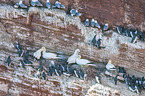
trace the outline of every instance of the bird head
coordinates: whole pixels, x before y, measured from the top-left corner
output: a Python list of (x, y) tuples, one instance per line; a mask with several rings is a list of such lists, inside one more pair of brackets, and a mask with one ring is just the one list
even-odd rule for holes
[(106, 23), (105, 26), (108, 26), (108, 23)]
[(93, 22), (96, 20), (92, 19)]
[[(14, 8), (18, 8), (19, 7), (19, 3), (16, 3), (14, 6)], [(19, 42), (18, 43), (19, 45)]]
[(47, 48), (43, 47), (42, 46), (41, 51), (46, 51), (46, 49)]
[(59, 3), (57, 0), (56, 3)]
[(77, 48), (75, 51), (76, 54), (80, 52), (79, 48), (78, 50)]
[(86, 21), (89, 21), (89, 19), (86, 19)]
[(112, 62), (112, 60), (110, 60), (107, 62), (111, 64)]

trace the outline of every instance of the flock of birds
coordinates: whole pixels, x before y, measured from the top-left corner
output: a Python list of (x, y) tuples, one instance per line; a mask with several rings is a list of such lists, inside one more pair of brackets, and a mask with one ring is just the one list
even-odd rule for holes
[(137, 39), (142, 40), (140, 41), (145, 41), (145, 32), (144, 31), (142, 32), (137, 29), (139, 28), (133, 29), (126, 27), (128, 28), (124, 28), (124, 27), (120, 25), (120, 26), (117, 27), (117, 31), (119, 35), (120, 34), (130, 37), (132, 37), (131, 43), (137, 43)]
[[(73, 55), (68, 58), (66, 62), (66, 59), (62, 56), (58, 56), (57, 54), (53, 53), (46, 52), (46, 48), (44, 47), (42, 47), (33, 54), (33, 56), (39, 63), (39, 67), (38, 65), (37, 71), (35, 75), (36, 77), (41, 78), (44, 80), (47, 80), (47, 75), (51, 76), (54, 74), (58, 75), (56, 76), (61, 76), (61, 74), (63, 74), (69, 76), (75, 75), (77, 77), (83, 79), (88, 75), (86, 75), (81, 68), (81, 66), (92, 66), (96, 67), (97, 66), (90, 61), (86, 59), (82, 59), (81, 56), (82, 55), (79, 55), (80, 50), (78, 49), (76, 49)], [(106, 69), (109, 70), (117, 70), (118, 74), (114, 78), (115, 86), (117, 83), (117, 78), (119, 75), (120, 74), (124, 74), (122, 75), (127, 85), (129, 85), (129, 89), (134, 92), (135, 91), (138, 93), (142, 92), (139, 90), (144, 89), (145, 89), (145, 81), (144, 77), (140, 78), (137, 78), (133, 75), (132, 77), (127, 74), (123, 67), (120, 67), (116, 69), (114, 65), (112, 64), (111, 63), (110, 59), (106, 66)], [(134, 32), (134, 30), (128, 28), (126, 29), (120, 25), (120, 26), (117, 27), (117, 32), (126, 36), (132, 37), (132, 39), (131, 43), (136, 43), (138, 38), (143, 41), (144, 41), (145, 36), (144, 32), (139, 32), (137, 28)], [(29, 53), (28, 51), (24, 52), (22, 49), (22, 47), (18, 41), (18, 44), (14, 47), (17, 49), (19, 56), (24, 58), (20, 60), (20, 66), (23, 68), (28, 65), (33, 65), (33, 63), (28, 59), (29, 55)], [(92, 19), (90, 23), (88, 18), (87, 20), (86, 18), (84, 25), (87, 27), (91, 26), (96, 28), (102, 29), (102, 32), (108, 30), (108, 23), (107, 23), (101, 28), (101, 27), (97, 21), (97, 20)], [(47, 8), (50, 9), (56, 8), (60, 9), (64, 9), (65, 7), (64, 5), (57, 1), (56, 0), (55, 5), (53, 5), (47, 0), (46, 5)], [(96, 35), (95, 35), (91, 42), (94, 47), (95, 45), (98, 49), (105, 48), (104, 46), (101, 46), (101, 40), (103, 39), (99, 38), (97, 41)], [(14, 6), (16, 8), (28, 8), (28, 6), (24, 5), (22, 2), (22, 0), (20, 0), (18, 4), (17, 2)], [(83, 13), (79, 13), (78, 10), (72, 9), (70, 11), (71, 16), (81, 16), (82, 14)], [(33, 7), (38, 6), (44, 6), (37, 0), (32, 0), (31, 3), (31, 4)], [(49, 68), (47, 68), (41, 64), (41, 60), (48, 60), (50, 61)], [(11, 59), (8, 55), (7, 62), (8, 67), (11, 67)], [(57, 60), (64, 60), (65, 62), (62, 64), (56, 64), (55, 61)], [(79, 68), (73, 68), (72, 65), (75, 64), (76, 64), (80, 66)], [(98, 77), (96, 81), (100, 82)]]
[(129, 86), (128, 88), (133, 92), (137, 92), (139, 95), (141, 92), (141, 90), (145, 89), (145, 81), (144, 77), (140, 78), (139, 77), (135, 77), (135, 75), (129, 76), (131, 75), (127, 74), (126, 69), (125, 71), (124, 67), (120, 67), (116, 68), (115, 67), (112, 63), (110, 59), (106, 66), (106, 69), (109, 71), (116, 70), (117, 72), (116, 76), (114, 78), (114, 82), (116, 86), (117, 84), (117, 82), (118, 78), (116, 77), (121, 76), (124, 78), (124, 82)]
[[(80, 54), (79, 56), (80, 49), (76, 49), (73, 55), (68, 58), (68, 60), (66, 60), (66, 59), (63, 55), (59, 55), (54, 53), (46, 52), (46, 48), (44, 47), (41, 48), (35, 52), (34, 52), (33, 56), (36, 62), (40, 63), (39, 64), (37, 71), (35, 75), (36, 77), (41, 78), (45, 80), (46, 80), (47, 75), (52, 76), (54, 74), (58, 75), (56, 76), (61, 76), (61, 74), (63, 74), (69, 76), (75, 75), (77, 77), (82, 79), (86, 79), (85, 78), (87, 75), (83, 72), (82, 67), (84, 66), (89, 67), (87, 66), (92, 66), (96, 67), (97, 66), (90, 61), (86, 59), (82, 59)], [(33, 66), (33, 64), (29, 59), (29, 51), (25, 51), (25, 53), (22, 49), (22, 47), (19, 42), (15, 45), (15, 47), (17, 50), (19, 57), (23, 57), (24, 58), (19, 60), (20, 62), (20, 66), (23, 68), (25, 68), (25, 66)], [(45, 61), (47, 60), (51, 62), (49, 63), (48, 64), (49, 67), (47, 68), (42, 64), (42, 60)], [(11, 67), (11, 61), (12, 61), (9, 55), (7, 59), (7, 64), (10, 69)], [(63, 63), (55, 63), (55, 61), (63, 61)], [(76, 69), (76, 67), (71, 67), (74, 65), (76, 65), (74, 64), (78, 65)]]

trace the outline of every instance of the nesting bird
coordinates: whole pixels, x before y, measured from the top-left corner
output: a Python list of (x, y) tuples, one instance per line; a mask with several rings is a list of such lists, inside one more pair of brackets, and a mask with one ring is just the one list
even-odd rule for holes
[(41, 48), (34, 53), (33, 55), (38, 61), (40, 59), (41, 55), (41, 53), (44, 49), (44, 47)]
[(14, 8), (27, 8), (27, 6), (22, 3), (22, 0), (20, 0), (18, 4), (17, 2), (14, 6)]
[(31, 4), (33, 7), (38, 6), (44, 6), (37, 0), (32, 0), (31, 3)]
[(97, 21), (96, 19), (95, 21), (95, 27), (96, 27), (100, 29), (101, 28), (98, 22)]
[(95, 46), (96, 46), (96, 41), (97, 43), (96, 39), (96, 35), (95, 35), (91, 42), (92, 42), (92, 45)]
[(68, 64), (75, 63), (77, 58), (79, 57), (78, 53), (81, 51), (78, 49), (76, 49), (73, 55), (68, 58), (68, 61), (67, 59)]
[(119, 74), (117, 74), (114, 78), (115, 85), (117, 85), (117, 76), (119, 76)]
[(8, 66), (12, 65), (11, 64), (11, 60), (10, 56), (8, 56), (7, 61)]
[(122, 32), (122, 26), (121, 25), (117, 27), (117, 31), (120, 35)]
[(109, 27), (107, 22), (103, 27), (104, 32), (105, 31), (108, 30)]
[(55, 3), (55, 7), (59, 9), (64, 9), (66, 7), (64, 5), (57, 1)]
[(79, 13), (78, 10), (72, 9), (70, 11), (71, 16), (81, 16), (82, 14), (83, 13)]
[(91, 21), (91, 27), (94, 27), (95, 25), (95, 20), (93, 18)]
[(89, 19), (86, 19), (85, 22), (85, 26), (88, 27), (89, 25)]
[(47, 48), (43, 47), (43, 58), (46, 59), (61, 59), (61, 57), (57, 57), (57, 54), (53, 53), (46, 52), (46, 49)]
[(106, 69), (109, 70), (116, 70), (114, 65), (112, 64), (112, 60), (109, 60), (109, 61), (106, 66)]
[(134, 35), (131, 41), (131, 43), (137, 43), (137, 37), (138, 36)]
[(50, 9), (51, 9), (51, 2), (50, 4), (49, 0), (47, 0), (46, 5), (47, 8)]

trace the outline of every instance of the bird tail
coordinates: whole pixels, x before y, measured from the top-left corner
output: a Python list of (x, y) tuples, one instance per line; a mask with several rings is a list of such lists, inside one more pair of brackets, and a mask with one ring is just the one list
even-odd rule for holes
[(94, 64), (86, 64), (89, 66), (97, 67), (99, 67)]

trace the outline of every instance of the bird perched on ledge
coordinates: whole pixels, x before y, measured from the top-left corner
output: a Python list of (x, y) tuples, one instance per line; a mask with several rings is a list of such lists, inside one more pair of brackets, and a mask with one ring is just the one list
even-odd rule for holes
[(44, 6), (37, 0), (32, 0), (31, 3), (31, 4), (33, 7), (38, 6)]
[(14, 8), (27, 8), (27, 6), (22, 3), (22, 0), (20, 0), (18, 4), (17, 2), (14, 6)]
[(109, 60), (109, 61), (106, 66), (106, 69), (109, 70), (116, 70), (114, 65), (112, 64), (112, 60)]
[(37, 60), (39, 60), (41, 56), (41, 52), (44, 50), (43, 46), (42, 48), (36, 51), (33, 55)]
[(77, 54), (81, 51), (78, 49), (76, 49), (73, 55), (69, 57), (67, 61), (69, 63), (67, 64), (75, 63), (77, 58), (78, 58), (79, 55)]
[(42, 51), (43, 55), (43, 58), (46, 59), (61, 59), (61, 57), (57, 57), (57, 54), (53, 53), (52, 53), (47, 52), (46, 54), (46, 48), (45, 47), (41, 47), (43, 48), (43, 53)]

